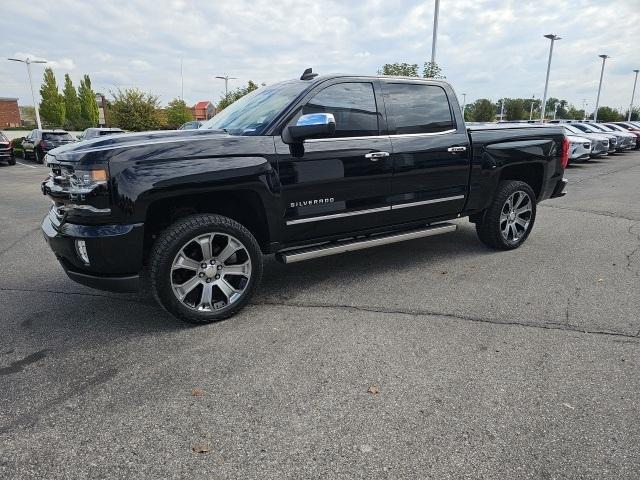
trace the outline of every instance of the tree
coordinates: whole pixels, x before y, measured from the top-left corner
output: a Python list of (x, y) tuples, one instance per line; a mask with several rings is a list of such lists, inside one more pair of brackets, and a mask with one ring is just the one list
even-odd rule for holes
[(169, 102), (167, 107), (165, 110), (167, 122), (167, 125), (172, 128), (176, 128), (184, 123), (194, 119), (190, 109), (182, 99), (175, 98)]
[[(532, 119), (539, 119), (540, 112), (539, 111), (541, 104), (542, 103), (540, 99), (523, 99), (523, 106), (527, 120), (531, 114)], [(530, 110), (533, 102), (533, 112)]]
[(65, 85), (63, 91), (63, 95), (65, 107), (66, 117), (65, 127), (71, 129), (76, 129), (80, 127), (81, 113), (80, 102), (75, 88), (70, 78), (69, 74), (65, 74)]
[(425, 62), (423, 72), (423, 77), (425, 78), (442, 79), (446, 78), (443, 74), (442, 76), (442, 71), (438, 64), (434, 62)]
[[(640, 108), (636, 107), (634, 107), (631, 112), (631, 121), (638, 121), (640, 118)], [(629, 118), (629, 109), (627, 109), (624, 113), (624, 118), (625, 120)]]
[(80, 106), (80, 128), (86, 128), (98, 126), (99, 118), (99, 110), (96, 101), (96, 94), (92, 89), (90, 77), (85, 74), (78, 89), (78, 94)]
[(505, 103), (506, 109), (505, 113), (507, 120), (525, 120), (524, 99), (507, 99)]
[(618, 121), (622, 120), (620, 113), (616, 110), (610, 107), (604, 106), (598, 108), (598, 112), (597, 117), (598, 120), (604, 122), (609, 122)]
[(577, 120), (581, 120), (585, 117), (585, 113), (584, 110), (580, 109), (581, 110), (576, 109), (572, 104), (568, 109), (566, 113), (566, 117), (562, 117), (564, 118)]
[(496, 107), (490, 100), (486, 99), (477, 99), (474, 103), (470, 105), (472, 112), (472, 116), (474, 121), (483, 122), (489, 122), (494, 120), (496, 115)]
[(252, 91), (256, 90), (259, 86), (250, 79), (246, 87), (241, 87), (234, 90), (225, 95), (222, 96), (217, 106), (218, 111), (222, 110), (231, 104), (244, 96)]
[(160, 125), (158, 112), (159, 106), (159, 101), (157, 96), (142, 91), (136, 88), (122, 90), (118, 89), (117, 93), (112, 93), (113, 100), (111, 101), (109, 110), (111, 123), (115, 126), (130, 131), (141, 131), (157, 129)]
[(63, 126), (65, 119), (65, 107), (64, 98), (59, 92), (55, 76), (52, 69), (47, 67), (44, 72), (44, 76), (43, 83), (40, 89), (40, 93), (42, 100), (40, 104), (40, 114), (45, 122), (53, 126)]
[(377, 71), (379, 75), (399, 76), (418, 77), (418, 64), (396, 63), (391, 64), (384, 64), (381, 70)]

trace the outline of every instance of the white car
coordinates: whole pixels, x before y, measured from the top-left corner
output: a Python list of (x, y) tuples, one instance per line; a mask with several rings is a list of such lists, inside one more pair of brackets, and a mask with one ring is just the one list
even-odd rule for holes
[(569, 158), (570, 162), (584, 162), (590, 159), (592, 148), (592, 142), (587, 138), (579, 136), (573, 135), (567, 135), (570, 144), (569, 149)]

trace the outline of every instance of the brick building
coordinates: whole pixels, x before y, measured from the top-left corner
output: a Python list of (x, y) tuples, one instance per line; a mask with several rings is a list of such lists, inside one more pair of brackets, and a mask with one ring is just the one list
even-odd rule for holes
[(214, 105), (209, 101), (201, 101), (192, 106), (192, 113), (195, 120), (199, 120), (201, 121), (208, 120), (214, 116), (217, 113)]
[(16, 127), (21, 125), (21, 120), (20, 113), (18, 105), (18, 98), (12, 98), (0, 97), (0, 128)]

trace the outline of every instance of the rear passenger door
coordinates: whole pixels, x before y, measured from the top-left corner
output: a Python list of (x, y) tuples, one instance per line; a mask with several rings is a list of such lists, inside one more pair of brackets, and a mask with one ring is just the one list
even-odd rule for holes
[(457, 99), (449, 97), (444, 87), (434, 83), (389, 80), (383, 83), (383, 93), (391, 142), (394, 171), (392, 182), (392, 206), (397, 221), (401, 222), (455, 215), (463, 210), (467, 194), (470, 164), (469, 139), (462, 120), (457, 123), (454, 108), (459, 109)]

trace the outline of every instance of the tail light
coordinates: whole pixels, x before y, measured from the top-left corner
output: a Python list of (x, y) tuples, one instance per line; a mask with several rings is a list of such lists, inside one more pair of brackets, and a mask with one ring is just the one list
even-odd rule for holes
[(563, 139), (561, 153), (561, 165), (564, 170), (567, 166), (569, 161), (569, 153), (570, 143), (566, 135)]

